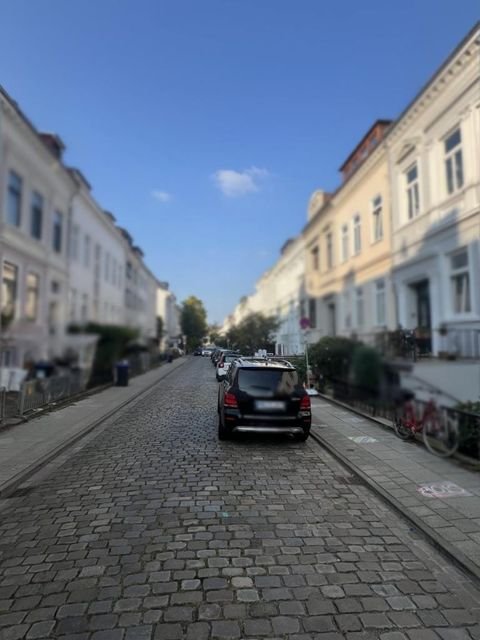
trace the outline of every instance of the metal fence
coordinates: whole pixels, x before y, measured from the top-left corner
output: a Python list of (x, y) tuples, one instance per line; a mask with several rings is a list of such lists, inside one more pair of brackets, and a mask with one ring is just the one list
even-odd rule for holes
[(356, 336), (360, 341), (375, 348), (384, 356), (390, 358), (398, 357), (413, 360), (432, 355), (432, 340), (434, 339), (436, 354), (442, 358), (480, 359), (480, 328), (445, 327), (440, 329), (435, 329), (431, 331), (418, 332), (402, 330), (390, 331), (382, 331), (374, 333), (363, 333)]
[[(344, 381), (333, 381), (330, 386), (334, 398), (359, 410), (373, 417), (378, 417), (393, 422), (401, 407), (398, 401), (400, 396), (398, 389), (384, 390), (380, 394), (370, 388), (357, 386)], [(458, 408), (440, 406), (439, 409), (449, 415), (458, 425), (460, 442), (458, 452), (476, 460), (480, 460), (480, 415), (474, 412)], [(413, 402), (418, 416), (422, 415), (426, 402), (415, 398)]]
[(31, 380), (23, 383), (20, 390), (18, 400), (18, 415), (22, 415), (46, 405), (54, 403), (79, 393), (85, 388), (83, 376), (79, 373), (60, 376), (53, 376), (49, 378)]
[[(10, 418), (19, 418), (41, 408), (55, 403), (78, 394), (85, 390), (87, 386), (84, 374), (79, 372), (53, 376), (48, 378), (30, 380), (22, 383), (19, 391), (10, 391), (0, 387), (0, 425)], [(130, 377), (140, 375), (160, 365), (162, 361), (161, 357), (146, 353), (141, 353), (128, 357)]]

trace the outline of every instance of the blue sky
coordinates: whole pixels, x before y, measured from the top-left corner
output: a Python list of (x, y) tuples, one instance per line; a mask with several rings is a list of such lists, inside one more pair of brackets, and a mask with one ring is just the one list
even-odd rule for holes
[(0, 81), (39, 129), (57, 132), (67, 145), (66, 163), (79, 167), (93, 185), (94, 196), (127, 227), (145, 252), (148, 265), (160, 279), (168, 281), (180, 300), (193, 293), (204, 300), (211, 321), (221, 321), (242, 295), (252, 292), (255, 280), (274, 262), (284, 241), (303, 227), (309, 195), (317, 188), (333, 189), (338, 183), (338, 167), (376, 118), (396, 117), (480, 16), (479, 0), (336, 0), (83, 0), (0, 0), (2, 35), (0, 39)]

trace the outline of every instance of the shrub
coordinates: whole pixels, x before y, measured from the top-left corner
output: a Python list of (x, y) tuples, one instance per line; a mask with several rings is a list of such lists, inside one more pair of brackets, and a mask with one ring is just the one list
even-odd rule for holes
[(128, 327), (89, 323), (82, 329), (86, 333), (90, 333), (98, 335), (99, 339), (97, 343), (93, 366), (89, 386), (110, 382), (113, 378), (113, 367), (116, 361), (117, 361), (126, 355), (128, 345), (137, 337), (138, 333), (136, 330)]
[(480, 459), (480, 401), (474, 402), (466, 402), (458, 404), (455, 408), (463, 413), (459, 413), (459, 452), (472, 458), (476, 459)]
[(381, 381), (383, 365), (381, 356), (376, 349), (365, 345), (358, 345), (354, 351), (352, 361), (352, 374), (353, 384), (360, 389), (375, 395), (379, 393)]
[(309, 348), (309, 357), (313, 373), (318, 380), (324, 380), (330, 382), (347, 380), (354, 350), (358, 343), (355, 341), (345, 337), (332, 337), (328, 336), (322, 338), (314, 345)]

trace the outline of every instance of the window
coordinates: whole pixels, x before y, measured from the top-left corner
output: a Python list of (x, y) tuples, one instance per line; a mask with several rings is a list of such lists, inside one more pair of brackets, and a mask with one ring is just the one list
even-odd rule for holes
[(354, 255), (359, 254), (361, 250), (361, 219), (359, 214), (354, 216), (353, 227), (354, 225)]
[(12, 320), (15, 316), (17, 299), (18, 285), (18, 268), (14, 265), (8, 262), (3, 262), (2, 287), (2, 307), (3, 325), (5, 321), (5, 317)]
[(349, 240), (348, 225), (343, 225), (342, 228), (342, 239), (341, 243), (342, 251), (342, 261), (345, 261), (344, 262), (348, 259), (349, 255)]
[(444, 140), (445, 150), (445, 158), (446, 180), (448, 194), (451, 194), (460, 189), (464, 183), (462, 150), (461, 145), (461, 130), (458, 128)]
[(84, 265), (85, 267), (89, 267), (90, 263), (91, 243), (91, 239), (89, 235), (85, 233), (84, 240)]
[(77, 224), (73, 224), (71, 229), (70, 242), (70, 255), (73, 260), (77, 260), (79, 252), (79, 227)]
[(7, 197), (7, 220), (9, 224), (19, 227), (21, 223), (21, 203), (22, 183), (22, 179), (18, 174), (13, 171), (10, 171), (8, 180)]
[(317, 323), (316, 314), (316, 300), (314, 299), (310, 299), (309, 302), (309, 314), (310, 328), (316, 328)]
[(276, 370), (268, 369), (259, 370), (249, 369), (239, 369), (237, 378), (237, 382), (239, 390), (246, 393), (251, 396), (264, 397), (266, 392), (268, 393), (267, 398), (271, 394), (277, 395), (278, 394), (291, 393), (299, 384), (297, 371)]
[(51, 293), (56, 294), (58, 294), (60, 291), (60, 283), (57, 281), (52, 280), (51, 283)]
[(376, 326), (384, 326), (386, 321), (386, 311), (385, 284), (385, 280), (378, 280), (375, 284), (376, 310)]
[(450, 258), (452, 295), (453, 309), (454, 313), (459, 314), (471, 312), (471, 303), (470, 280), (468, 254), (467, 250), (465, 249), (454, 254)]
[(416, 163), (408, 169), (405, 175), (406, 179), (407, 207), (408, 219), (411, 220), (419, 214), (420, 207), (419, 198), (419, 185), (417, 164)]
[(379, 195), (373, 199), (372, 204), (373, 228), (373, 238), (374, 242), (379, 240), (383, 238), (383, 222), (382, 201), (382, 197)]
[(364, 324), (364, 305), (363, 288), (359, 287), (356, 290), (356, 323), (357, 327), (362, 327)]
[(112, 255), (112, 276), (111, 281), (114, 286), (116, 285), (117, 279), (117, 265), (116, 260)]
[(311, 250), (311, 261), (313, 270), (319, 271), (319, 247), (317, 246)]
[(26, 281), (26, 290), (25, 313), (27, 320), (34, 321), (37, 319), (38, 314), (39, 292), (39, 276), (31, 272), (27, 274)]
[(333, 266), (333, 240), (332, 233), (328, 232), (326, 235), (327, 258), (327, 268), (332, 270)]
[(53, 222), (52, 245), (54, 251), (57, 253), (61, 253), (62, 249), (63, 223), (63, 214), (58, 211), (54, 211)]
[(36, 239), (40, 240), (42, 235), (43, 202), (43, 197), (37, 192), (33, 192), (32, 196), (31, 207), (31, 220), (30, 231), (32, 236)]

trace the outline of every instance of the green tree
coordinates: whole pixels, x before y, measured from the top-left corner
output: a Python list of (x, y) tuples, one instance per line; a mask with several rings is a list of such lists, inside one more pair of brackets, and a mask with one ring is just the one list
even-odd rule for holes
[(220, 332), (220, 328), (218, 324), (214, 323), (208, 327), (208, 336), (210, 344), (218, 344), (221, 339)]
[(261, 313), (251, 313), (241, 322), (237, 325), (231, 328), (227, 335), (227, 340), (229, 347), (237, 349), (246, 355), (252, 354), (259, 349), (265, 349), (268, 351), (274, 349), (274, 338), (279, 326), (278, 321), (272, 316), (266, 316)]
[(204, 337), (208, 330), (206, 318), (206, 312), (202, 301), (196, 297), (192, 295), (183, 302), (180, 317), (180, 322), (182, 333), (187, 339), (187, 351), (190, 351), (202, 343)]

